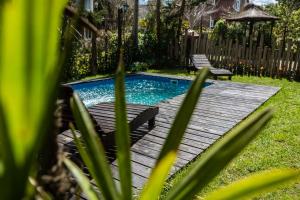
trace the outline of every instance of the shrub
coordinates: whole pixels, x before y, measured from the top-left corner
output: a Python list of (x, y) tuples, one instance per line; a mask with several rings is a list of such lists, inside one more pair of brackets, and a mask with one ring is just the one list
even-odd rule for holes
[(228, 30), (227, 23), (226, 25), (225, 20), (221, 19), (223, 20), (218, 20), (217, 23), (216, 23), (214, 28), (212, 34), (213, 39), (218, 39), (220, 35), (221, 36), (222, 36), (224, 39)]
[(211, 36), (213, 39), (217, 39), (220, 37), (224, 38), (222, 39), (228, 39), (226, 38), (233, 39), (237, 39), (240, 41), (242, 41), (242, 37), (244, 36), (245, 24), (235, 23), (226, 23), (224, 19), (217, 21), (217, 22), (211, 34)]
[(84, 53), (78, 52), (80, 53), (75, 54), (75, 59), (73, 67), (72, 65), (71, 75), (72, 79), (76, 79), (75, 80), (83, 78), (89, 75), (90, 73), (90, 54), (88, 53)]
[(150, 65), (154, 64), (155, 52), (156, 45), (157, 41), (155, 33), (150, 31), (147, 31), (143, 33), (139, 33), (139, 53), (138, 51), (139, 57), (138, 55), (139, 60), (137, 61), (145, 62), (149, 64)]
[(144, 71), (148, 70), (149, 66), (147, 63), (143, 62), (136, 62), (132, 64), (131, 67), (131, 71), (134, 72)]

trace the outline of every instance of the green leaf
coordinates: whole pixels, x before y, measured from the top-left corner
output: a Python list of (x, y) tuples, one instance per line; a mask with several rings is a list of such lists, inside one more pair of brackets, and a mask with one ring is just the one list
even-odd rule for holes
[(89, 155), (87, 150), (84, 146), (83, 142), (77, 137), (75, 128), (73, 124), (71, 122), (69, 125), (71, 130), (72, 136), (73, 134), (74, 141), (79, 153), (85, 164), (88, 168), (89, 169), (93, 170), (93, 171), (97, 170), (93, 167), (95, 167), (92, 162)]
[(277, 188), (277, 186), (297, 180), (300, 176), (300, 170), (290, 169), (275, 169), (261, 172), (260, 172), (245, 178), (237, 181), (229, 185), (215, 191), (207, 195), (206, 200), (213, 200), (218, 199), (223, 200), (238, 199), (249, 199), (260, 194), (264, 192), (269, 192)]
[(2, 160), (0, 160), (0, 180), (3, 175), (5, 170), (4, 168), (4, 164)]
[[(14, 166), (13, 165), (14, 162), (12, 157), (11, 156), (13, 153), (12, 148), (11, 141), (8, 135), (9, 134), (4, 134), (8, 132), (7, 127), (7, 123), (5, 119), (5, 115), (2, 104), (1, 103), (1, 98), (0, 100), (0, 141), (0, 156), (2, 160), (3, 169), (3, 171), (5, 167), (4, 164), (6, 164), (6, 168), (9, 170), (12, 170)], [(0, 185), (1, 187), (2, 180), (0, 177)], [(4, 185), (6, 183), (7, 185), (7, 182), (3, 180)]]
[[(28, 178), (30, 184), (32, 185), (36, 193), (36, 195), (38, 195), (41, 199), (46, 200), (51, 200), (53, 199), (51, 195), (49, 193), (45, 192), (41, 186), (39, 186), (35, 179), (31, 177)], [(38, 197), (37, 199), (39, 199)]]
[(150, 200), (157, 199), (160, 194), (169, 171), (173, 164), (175, 159), (176, 159), (176, 152), (169, 152), (168, 154), (161, 159), (153, 170), (150, 177), (145, 186), (141, 194), (140, 199), (143, 200)]
[(116, 72), (115, 89), (115, 104), (116, 126), (116, 131), (115, 138), (117, 146), (117, 156), (118, 166), (120, 177), (120, 181), (123, 199), (132, 199), (132, 190), (131, 169), (130, 148), (130, 144), (129, 127), (127, 121), (126, 107), (125, 92), (125, 82), (124, 78), (125, 74), (124, 70), (123, 53), (123, 49), (121, 49), (119, 62), (118, 67)]
[(208, 68), (203, 68), (205, 69), (200, 70), (195, 79), (193, 82), (191, 87), (187, 93), (185, 98), (177, 114), (170, 130), (168, 136), (164, 145), (160, 153), (158, 161), (171, 151), (177, 151), (177, 150), (179, 146), (186, 129), (191, 118), (195, 107), (198, 101), (204, 85), (207, 76), (209, 72)]
[[(176, 159), (176, 153), (186, 129), (186, 128), (193, 113), (193, 111), (197, 103), (208, 73), (208, 69), (206, 67), (198, 73), (182, 104), (180, 109), (177, 114), (169, 133), (165, 143), (160, 153), (159, 158), (154, 169), (153, 170), (150, 176), (150, 180), (146, 185), (143, 191), (143, 199), (152, 199), (148, 196), (158, 198), (159, 195), (163, 187), (163, 185), (173, 164)], [(162, 168), (161, 174), (157, 168)], [(170, 156), (174, 154), (175, 156)]]
[(108, 164), (103, 146), (94, 128), (94, 125), (92, 121), (88, 112), (79, 97), (75, 92), (71, 100), (71, 106), (76, 123), (81, 133), (88, 153), (81, 156), (88, 156), (91, 163), (92, 167), (88, 168), (92, 176), (95, 180), (97, 185), (101, 190), (103, 194), (104, 198), (109, 199), (115, 200), (119, 199), (119, 194), (114, 183), (112, 176), (111, 170)]
[(101, 198), (98, 198), (97, 194), (90, 183), (89, 180), (77, 166), (70, 160), (66, 158), (65, 158), (63, 159), (64, 163), (67, 167), (72, 173), (75, 178), (76, 178), (77, 182), (86, 196), (87, 196), (89, 200), (96, 200)]
[(206, 185), (228, 164), (249, 142), (255, 138), (261, 128), (270, 120), (272, 116), (272, 112), (269, 108), (250, 117), (243, 122), (226, 135), (209, 149), (204, 155), (197, 160), (194, 167), (188, 174), (179, 184), (174, 186), (168, 194), (167, 199), (171, 200), (182, 199), (190, 199)]
[[(25, 193), (29, 173), (36, 164), (36, 155), (38, 149), (43, 142), (44, 137), (49, 131), (48, 127), (53, 121), (52, 111), (49, 107), (53, 108), (55, 104), (55, 97), (50, 95), (55, 92), (59, 74), (55, 72), (61, 67), (57, 63), (59, 42), (58, 41), (59, 31), (57, 31), (61, 23), (61, 16), (66, 0), (40, 1), (36, 0), (28, 1), (19, 1), (6, 0), (0, 2), (0, 102), (1, 106), (0, 121), (0, 132), (1, 142), (0, 155), (2, 156), (5, 172), (0, 180), (0, 190), (1, 198), (6, 199), (22, 199)], [(43, 129), (39, 128), (43, 125)]]

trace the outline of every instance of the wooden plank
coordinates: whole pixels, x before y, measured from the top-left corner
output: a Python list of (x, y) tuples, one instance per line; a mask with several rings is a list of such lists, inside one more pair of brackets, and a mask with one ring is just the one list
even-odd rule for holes
[(263, 76), (267, 75), (265, 74), (268, 73), (269, 69), (268, 63), (267, 62), (267, 58), (268, 48), (266, 45), (263, 50), (263, 54), (261, 63), (260, 68), (260, 74)]
[(297, 62), (296, 67), (296, 78), (300, 79), (300, 51), (298, 48), (298, 54), (296, 62)]
[(254, 71), (253, 68), (254, 63), (253, 58), (253, 40), (252, 36), (252, 35), (248, 37), (250, 37), (249, 50), (249, 57), (248, 59), (250, 63), (249, 64), (248, 72), (248, 76), (252, 75), (253, 71)]
[(287, 45), (287, 51), (285, 53), (285, 58), (283, 62), (283, 75), (288, 76), (288, 73), (290, 65), (290, 58), (291, 54), (292, 42), (291, 40), (288, 40)]
[(270, 65), (270, 69), (269, 76), (272, 77), (274, 76), (275, 60), (275, 50), (273, 45), (273, 48), (271, 50), (271, 56), (269, 57), (270, 61), (269, 63)]

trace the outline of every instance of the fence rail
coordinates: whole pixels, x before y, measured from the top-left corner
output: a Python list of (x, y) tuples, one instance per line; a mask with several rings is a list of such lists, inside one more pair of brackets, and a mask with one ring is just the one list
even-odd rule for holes
[(241, 41), (233, 39), (222, 39), (222, 37), (215, 39), (210, 39), (206, 33), (198, 36), (193, 35), (188, 35), (187, 32), (181, 39), (180, 51), (182, 52), (178, 58), (183, 63), (187, 64), (188, 57), (192, 54), (206, 54), (214, 66), (220, 68), (225, 68), (230, 70), (236, 74), (260, 76), (266, 76), (276, 78), (300, 79), (300, 45), (292, 43), (290, 40), (285, 43), (281, 42), (278, 46), (274, 43), (270, 46), (263, 45), (265, 39), (263, 35), (261, 35), (259, 40), (252, 36), (247, 39), (245, 35)]

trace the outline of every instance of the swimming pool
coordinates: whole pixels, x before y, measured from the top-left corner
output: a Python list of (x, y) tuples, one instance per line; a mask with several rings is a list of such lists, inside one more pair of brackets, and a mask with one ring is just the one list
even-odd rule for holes
[[(168, 77), (155, 76), (139, 74), (137, 75), (128, 75), (125, 77), (126, 97), (126, 102), (128, 103), (150, 105), (154, 105), (162, 101), (176, 96), (185, 93), (188, 89), (191, 83), (190, 80), (170, 78)], [(103, 102), (109, 102), (114, 101), (114, 81), (113, 77), (108, 79), (98, 80), (94, 81), (81, 83), (71, 84), (70, 86), (77, 92), (84, 103), (87, 107)], [(210, 84), (211, 83), (206, 83), (206, 86)]]

